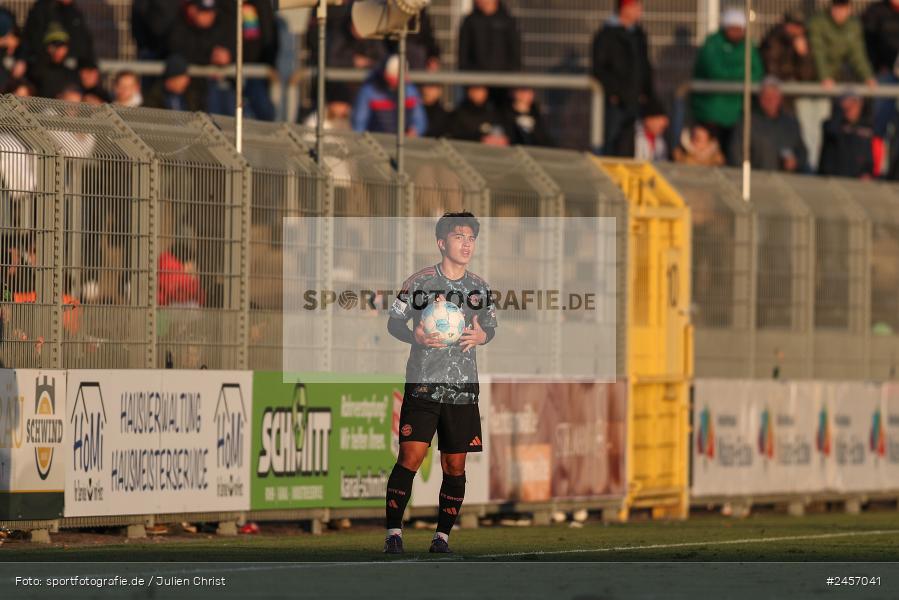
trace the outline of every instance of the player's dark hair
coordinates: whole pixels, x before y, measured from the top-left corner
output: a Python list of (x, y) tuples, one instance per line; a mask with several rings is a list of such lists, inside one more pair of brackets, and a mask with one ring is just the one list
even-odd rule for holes
[(475, 215), (470, 212), (459, 212), (457, 213), (445, 213), (438, 221), (436, 225), (435, 233), (437, 240), (444, 239), (458, 227), (470, 227), (477, 238), (479, 234), (480, 225)]

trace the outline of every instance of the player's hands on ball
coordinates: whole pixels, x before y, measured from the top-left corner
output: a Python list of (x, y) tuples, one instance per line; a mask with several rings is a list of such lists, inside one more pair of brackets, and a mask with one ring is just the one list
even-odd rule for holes
[(445, 347), (440, 338), (440, 334), (436, 332), (429, 335), (425, 333), (423, 321), (419, 321), (418, 325), (414, 328), (414, 335), (416, 342), (420, 345), (432, 348), (441, 348)]
[(463, 352), (467, 352), (475, 346), (485, 344), (487, 340), (487, 335), (479, 323), (478, 315), (474, 315), (472, 322), (472, 325), (465, 329), (461, 336), (460, 335), (459, 343)]

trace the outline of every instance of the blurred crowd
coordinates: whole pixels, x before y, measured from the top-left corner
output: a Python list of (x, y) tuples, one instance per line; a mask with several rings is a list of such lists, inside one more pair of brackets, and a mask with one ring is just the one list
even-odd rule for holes
[[(760, 91), (753, 99), (749, 137), (749, 162), (757, 169), (851, 177), (899, 179), (899, 144), (895, 143), (898, 120), (895, 98), (866, 101), (854, 91), (860, 83), (870, 87), (898, 83), (896, 62), (899, 51), (899, 0), (885, 0), (869, 5), (860, 16), (854, 16), (850, 0), (832, 0), (826, 9), (810, 16), (796, 9), (786, 12), (782, 21), (762, 36), (760, 47), (750, 44), (750, 80), (760, 84)], [(730, 93), (692, 93), (689, 103), (690, 120), (676, 132), (669, 131), (671, 120), (654, 95), (652, 70), (646, 36), (641, 27), (642, 6), (639, 0), (619, 0), (616, 13), (594, 37), (593, 72), (607, 90), (604, 153), (711, 166), (742, 164), (745, 142), (742, 95)], [(743, 82), (746, 72), (746, 15), (742, 9), (723, 10), (719, 30), (709, 36), (698, 50), (692, 77), (697, 80)], [(787, 82), (812, 82), (834, 91), (834, 97), (785, 97), (782, 85)]]
[[(809, 15), (792, 9), (750, 49), (750, 78), (762, 87), (753, 102), (748, 157), (754, 168), (855, 177), (899, 179), (899, 143), (895, 143), (899, 119), (895, 99), (864, 100), (846, 85), (859, 82), (871, 87), (899, 83), (896, 60), (899, 49), (899, 0), (880, 0), (854, 16), (850, 0), (834, 0), (821, 12)], [(165, 61), (163, 75), (144, 78), (126, 70), (107, 80), (100, 76), (90, 28), (76, 0), (36, 0), (21, 27), (11, 11), (0, 8), (0, 89), (8, 93), (90, 102), (234, 114), (235, 84), (229, 77), (190, 77), (188, 65), (230, 65), (235, 57), (236, 3), (222, 0), (133, 0), (132, 31), (139, 58)], [(615, 10), (594, 35), (591, 51), (591, 72), (605, 91), (604, 138), (597, 153), (705, 165), (738, 165), (743, 161), (744, 141), (742, 95), (731, 93), (693, 93), (686, 120), (656, 95), (649, 40), (641, 24), (642, 0), (616, 0)], [(534, 89), (470, 86), (447, 98), (445, 86), (408, 84), (405, 91), (406, 135), (446, 137), (495, 145), (553, 145), (552, 127)], [(311, 127), (321, 116), (327, 129), (384, 132), (396, 131), (400, 64), (393, 41), (362, 38), (352, 24), (350, 3), (329, 8), (327, 62), (330, 67), (365, 69), (370, 73), (364, 84), (328, 84), (326, 107), (305, 106), (295, 118)], [(522, 41), (517, 20), (501, 0), (473, 0), (472, 11), (463, 19), (458, 32), (457, 70), (518, 73), (522, 70)], [(723, 9), (719, 30), (708, 36), (696, 54), (693, 79), (743, 82), (747, 21), (742, 9)], [(276, 66), (291, 36), (274, 12), (271, 0), (244, 0), (243, 35), (246, 62)], [(430, 16), (426, 10), (408, 44), (408, 67), (436, 72), (444, 67)], [(248, 79), (245, 89), (246, 114), (255, 119), (274, 120), (276, 113), (266, 80)], [(782, 90), (786, 82), (814, 82), (834, 91), (834, 97), (787, 97)], [(312, 18), (306, 36), (309, 62), (317, 60), (317, 21)]]

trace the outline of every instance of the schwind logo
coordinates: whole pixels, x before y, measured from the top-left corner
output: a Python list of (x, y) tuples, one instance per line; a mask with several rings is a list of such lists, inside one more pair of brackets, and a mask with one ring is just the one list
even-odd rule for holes
[(46, 376), (36, 378), (34, 417), (28, 419), (26, 423), (26, 441), (34, 446), (35, 465), (39, 476), (42, 480), (46, 480), (50, 473), (54, 456), (54, 447), (61, 444), (63, 440), (63, 419), (56, 416), (55, 380)]

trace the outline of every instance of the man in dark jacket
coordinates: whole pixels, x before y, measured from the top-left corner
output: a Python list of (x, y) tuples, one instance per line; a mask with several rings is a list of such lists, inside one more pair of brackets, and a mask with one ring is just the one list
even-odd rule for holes
[[(44, 39), (51, 25), (68, 33), (68, 56), (80, 64), (97, 64), (92, 34), (81, 11), (74, 0), (37, 0), (28, 13), (23, 31), (22, 42), (17, 56), (31, 68), (38, 60), (43, 58), (45, 47)], [(88, 74), (88, 78), (94, 78), (94, 74)], [(17, 69), (17, 77), (21, 75)]]
[[(758, 98), (758, 107), (753, 110), (751, 124), (750, 161), (753, 168), (764, 170), (776, 170), (790, 172), (808, 172), (807, 152), (802, 137), (798, 121), (794, 116), (784, 111), (782, 94), (779, 80), (773, 77), (768, 77), (763, 81)], [(743, 160), (743, 126), (741, 120), (737, 125), (730, 141), (731, 145), (728, 155), (732, 165), (739, 166)]]
[(877, 144), (872, 128), (862, 121), (863, 109), (864, 104), (862, 98), (852, 93), (848, 93), (840, 99), (840, 112), (823, 124), (823, 141), (819, 169), (819, 174), (826, 175), (868, 179), (876, 175), (875, 145)]
[[(880, 83), (889, 84), (899, 83), (895, 73), (896, 60), (899, 53), (899, 0), (884, 0), (878, 3), (870, 4), (862, 16), (867, 53), (876, 77)], [(874, 102), (874, 123), (876, 133), (882, 136), (886, 134), (887, 126), (897, 115), (895, 99), (884, 98)]]
[(459, 37), (459, 53), (458, 68), (462, 71), (519, 71), (521, 67), (521, 42), (516, 20), (507, 10), (500, 0), (475, 0), (474, 10), (462, 21)]
[[(271, 0), (243, 0), (243, 40), (245, 64), (265, 64), (274, 66), (278, 50), (277, 28)], [(247, 116), (258, 120), (273, 121), (275, 117), (275, 109), (269, 93), (269, 85), (267, 79), (251, 79), (245, 81), (244, 95), (246, 99)], [(227, 15), (228, 28), (232, 31), (236, 31), (236, 5), (232, 2), (225, 2), (223, 8)]]
[(170, 34), (178, 19), (182, 8), (180, 2), (169, 0), (134, 0), (132, 6), (132, 18), (131, 25), (132, 33), (138, 52), (138, 58), (144, 60), (156, 60), (165, 58), (168, 54), (168, 43)]
[[(432, 70), (438, 68), (440, 60), (440, 48), (435, 36), (431, 19), (427, 8), (420, 13), (419, 20), (419, 31), (408, 36), (407, 45), (407, 60), (412, 70), (423, 70), (428, 69)], [(398, 44), (395, 40), (386, 39), (385, 42), (388, 54), (398, 54)]]
[(144, 106), (152, 108), (161, 108), (179, 111), (200, 111), (205, 110), (205, 86), (198, 81), (192, 81), (188, 73), (188, 63), (184, 58), (178, 55), (170, 55), (166, 61), (165, 70), (162, 78), (157, 81), (144, 97)]
[(448, 132), (448, 137), (461, 140), (476, 141), (490, 145), (503, 146), (508, 146), (511, 142), (514, 126), (509, 120), (506, 115), (496, 109), (490, 100), (488, 89), (483, 86), (470, 86), (466, 92), (466, 99), (456, 108), (451, 117)]
[(639, 22), (642, 16), (642, 0), (619, 0), (617, 13), (609, 19), (594, 37), (592, 52), (592, 74), (603, 86), (605, 94), (605, 108), (604, 147), (609, 151), (617, 146), (619, 136), (624, 129), (635, 122), (640, 112), (641, 106), (645, 106), (653, 96), (653, 75), (649, 57), (647, 37)]
[(58, 24), (53, 23), (47, 30), (44, 40), (44, 53), (36, 58), (29, 70), (29, 76), (36, 86), (40, 97), (55, 98), (61, 90), (68, 87), (81, 85), (78, 68), (78, 62), (70, 53), (70, 38), (68, 33)]
[[(235, 41), (233, 23), (217, 0), (187, 0), (180, 17), (171, 31), (168, 45), (170, 53), (179, 55), (190, 64), (226, 66), (233, 62)], [(206, 110), (216, 114), (234, 114), (235, 100), (233, 83), (226, 78), (217, 79), (209, 78), (206, 82)]]

